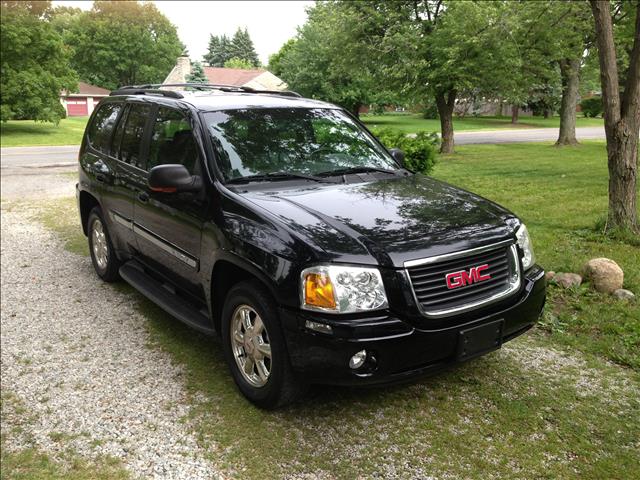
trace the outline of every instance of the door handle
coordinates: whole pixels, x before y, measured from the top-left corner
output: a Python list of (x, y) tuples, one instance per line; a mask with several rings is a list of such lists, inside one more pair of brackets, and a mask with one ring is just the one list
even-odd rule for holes
[(149, 199), (149, 194), (146, 192), (142, 191), (140, 192), (139, 192), (137, 196), (138, 200), (142, 203), (147, 203)]
[(96, 180), (101, 183), (105, 183), (106, 181), (106, 177), (102, 174), (97, 174), (96, 176)]

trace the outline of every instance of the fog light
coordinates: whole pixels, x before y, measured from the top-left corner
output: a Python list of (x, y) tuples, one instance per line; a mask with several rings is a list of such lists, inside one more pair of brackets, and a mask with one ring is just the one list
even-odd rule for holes
[(361, 350), (355, 354), (351, 357), (349, 363), (349, 367), (352, 369), (357, 369), (361, 367), (365, 362), (367, 357), (367, 353), (366, 350)]
[(329, 325), (322, 323), (309, 320), (306, 320), (305, 325), (307, 329), (322, 333), (328, 334), (332, 334), (332, 327)]

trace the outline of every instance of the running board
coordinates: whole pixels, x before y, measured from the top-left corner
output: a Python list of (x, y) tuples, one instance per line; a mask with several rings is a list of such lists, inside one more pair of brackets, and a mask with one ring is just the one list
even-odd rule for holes
[(134, 261), (129, 261), (120, 267), (119, 272), (121, 277), (128, 283), (154, 303), (176, 318), (199, 332), (209, 335), (214, 335), (215, 331), (208, 316), (201, 311), (199, 311), (191, 304), (176, 294), (174, 289), (167, 285), (161, 283), (146, 273), (141, 265)]

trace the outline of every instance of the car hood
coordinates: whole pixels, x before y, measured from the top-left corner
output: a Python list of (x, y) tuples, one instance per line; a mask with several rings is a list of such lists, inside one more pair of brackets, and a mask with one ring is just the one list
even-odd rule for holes
[(402, 267), (405, 261), (448, 253), (512, 238), (516, 220), (510, 212), (490, 201), (466, 191), (423, 175), (413, 175), (355, 184), (311, 184), (291, 189), (244, 191), (242, 196), (265, 211), (275, 216), (294, 234), (327, 256), (321, 260), (362, 264), (376, 264), (389, 267)]

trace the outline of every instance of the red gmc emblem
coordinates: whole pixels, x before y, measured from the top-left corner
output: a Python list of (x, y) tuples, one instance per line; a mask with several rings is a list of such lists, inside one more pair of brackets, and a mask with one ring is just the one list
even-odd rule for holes
[(449, 273), (445, 276), (448, 289), (453, 289), (488, 280), (492, 277), (489, 274), (484, 275), (481, 273), (489, 268), (488, 264), (473, 267), (468, 271), (465, 270), (456, 272)]

